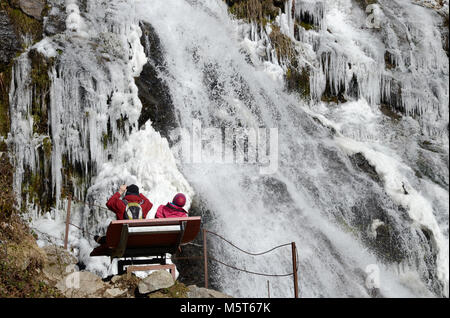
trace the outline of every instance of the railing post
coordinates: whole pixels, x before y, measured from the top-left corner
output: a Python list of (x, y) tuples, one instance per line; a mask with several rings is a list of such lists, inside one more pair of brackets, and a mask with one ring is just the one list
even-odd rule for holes
[(207, 249), (207, 242), (206, 229), (203, 229), (203, 247), (204, 265), (204, 274), (205, 284), (205, 288), (208, 288), (208, 268)]
[(291, 243), (292, 249), (292, 254), (293, 270), (294, 288), (295, 299), (296, 298), (298, 298), (298, 285), (297, 266), (297, 261), (296, 250), (296, 246), (295, 242), (293, 242)]
[(69, 228), (70, 218), (71, 204), (72, 198), (70, 194), (69, 194), (68, 198), (68, 202), (66, 220), (65, 236), (64, 245), (64, 249), (67, 249), (68, 241)]

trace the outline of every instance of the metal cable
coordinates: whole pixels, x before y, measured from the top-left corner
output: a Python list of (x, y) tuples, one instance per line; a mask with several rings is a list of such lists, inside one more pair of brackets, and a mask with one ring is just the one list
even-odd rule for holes
[[(294, 275), (294, 273), (282, 274), (271, 274), (261, 273), (239, 268), (229, 264), (227, 264), (212, 257), (208, 257), (208, 259), (216, 262), (222, 265), (232, 269), (250, 274), (261, 276), (270, 277), (285, 277)], [(282, 247), (291, 245), (291, 243), (282, 244), (274, 247), (266, 251), (258, 253), (253, 253), (242, 249), (231, 242), (222, 236), (214, 232), (205, 229), (206, 232), (216, 236), (235, 248), (244, 253), (253, 256), (258, 256), (266, 254), (274, 250)], [(87, 205), (91, 207), (96, 207), (104, 210), (109, 211), (109, 209), (94, 204), (90, 204), (82, 201), (75, 198), (72, 198), (73, 201)], [(204, 257), (199, 256), (179, 257), (173, 257), (173, 256), (168, 259), (173, 260), (200, 259)], [(94, 237), (94, 235), (80, 227), (76, 225), (69, 222), (69, 224)], [(296, 270), (298, 270), (298, 264), (296, 264)], [(298, 252), (296, 251), (297, 256)]]
[(84, 204), (85, 205), (91, 207), (96, 207), (100, 209), (102, 209), (106, 211), (109, 211), (110, 213), (110, 210), (102, 206), (97, 205), (95, 204), (91, 204), (80, 200), (75, 198), (72, 198), (73, 201)]
[(85, 230), (82, 228), (76, 225), (69, 222), (68, 224), (73, 226), (81, 230), (83, 233), (84, 235), (84, 231), (85, 232), (91, 236), (94, 237), (96, 236), (92, 234), (86, 230)]
[(259, 273), (242, 269), (236, 267), (222, 262), (214, 258), (210, 257), (209, 256), (208, 260), (212, 260), (221, 264), (225, 266), (233, 269), (251, 274), (262, 276), (271, 277), (282, 277), (291, 276), (295, 273), (281, 274), (269, 274)]
[(204, 230), (207, 232), (217, 236), (235, 248), (246, 254), (254, 256), (258, 256), (266, 254), (276, 249), (286, 246), (291, 245), (291, 243), (288, 243), (280, 245), (274, 247), (269, 250), (259, 253), (252, 253), (244, 250), (238, 247), (234, 244), (226, 239), (220, 235), (211, 231), (207, 230)]

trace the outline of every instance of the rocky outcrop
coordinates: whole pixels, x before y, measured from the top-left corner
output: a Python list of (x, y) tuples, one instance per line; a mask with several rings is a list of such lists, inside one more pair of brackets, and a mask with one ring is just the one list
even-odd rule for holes
[(134, 80), (139, 90), (138, 94), (143, 106), (140, 117), (138, 122), (140, 127), (150, 119), (152, 122), (152, 127), (164, 137), (168, 137), (168, 133), (177, 126), (176, 121), (176, 116), (173, 103), (170, 94), (169, 88), (160, 75), (164, 70), (165, 66), (163, 49), (157, 34), (153, 27), (149, 24), (145, 23), (141, 23), (142, 34), (141, 43), (143, 45), (148, 61), (144, 66), (142, 71), (139, 76)]
[(62, 33), (66, 30), (66, 23), (67, 15), (64, 3), (59, 2), (54, 0), (50, 1), (51, 9), (46, 17), (44, 25), (44, 32), (46, 36), (50, 36)]
[(20, 42), (15, 31), (10, 19), (6, 11), (0, 8), (0, 72), (2, 72), (2, 64), (3, 66), (7, 65), (20, 49)]
[(362, 153), (357, 153), (355, 154), (350, 156), (349, 158), (353, 165), (358, 168), (364, 173), (368, 175), (372, 180), (380, 184), (382, 182), (378, 174), (375, 169), (368, 161), (364, 156)]
[(129, 273), (114, 276), (109, 279), (103, 279), (90, 271), (79, 271), (76, 265), (77, 259), (67, 251), (60, 247), (52, 245), (43, 248), (42, 252), (45, 264), (42, 271), (45, 278), (45, 283), (55, 286), (62, 295), (69, 298), (131, 298), (138, 297), (161, 298), (230, 298), (230, 296), (214, 290), (199, 287), (194, 285), (186, 286), (184, 284), (174, 281), (172, 276), (168, 271), (162, 270), (154, 271), (145, 278), (140, 279), (133, 274)]
[(43, 273), (49, 283), (53, 283), (55, 284), (60, 281), (71, 272), (74, 271), (75, 266), (77, 263), (77, 259), (67, 251), (60, 247), (54, 245), (44, 246), (43, 250), (47, 257), (47, 261), (43, 268)]
[(141, 294), (145, 294), (159, 290), (159, 289), (168, 288), (174, 285), (174, 281), (171, 274), (164, 270), (159, 270), (152, 273), (148, 276), (142, 280), (140, 282), (138, 286), (139, 291)]
[(16, 8), (20, 8), (24, 13), (38, 20), (41, 20), (43, 11), (44, 10), (46, 5), (46, 1), (44, 0), (10, 0), (12, 6)]
[(80, 272), (75, 272), (68, 275), (57, 283), (56, 286), (66, 297), (83, 298), (97, 298), (102, 296), (102, 293), (106, 287), (101, 278), (94, 274), (86, 271)]

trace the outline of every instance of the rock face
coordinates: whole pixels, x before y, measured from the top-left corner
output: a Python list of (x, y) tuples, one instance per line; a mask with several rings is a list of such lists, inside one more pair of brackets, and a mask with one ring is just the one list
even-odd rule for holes
[(140, 293), (143, 294), (149, 293), (157, 290), (170, 287), (174, 285), (174, 281), (171, 274), (163, 269), (158, 271), (154, 272), (139, 282), (138, 288)]
[(155, 31), (151, 25), (145, 23), (141, 23), (141, 28), (143, 32), (141, 39), (141, 43), (143, 46), (148, 60), (138, 78), (134, 79), (139, 90), (138, 93), (143, 106), (139, 120), (140, 127), (150, 119), (155, 130), (161, 133), (162, 137), (168, 137), (168, 133), (177, 126), (175, 110), (170, 94), (169, 86), (160, 77), (159, 72), (164, 72), (165, 67), (164, 58), (164, 53), (159, 39)]
[(19, 41), (9, 18), (6, 12), (0, 9), (0, 72), (2, 71), (1, 66), (8, 64), (10, 60), (14, 57), (16, 53), (20, 48), (20, 41)]
[(64, 32), (66, 28), (66, 24), (65, 22), (67, 18), (67, 14), (65, 10), (64, 3), (54, 2), (50, 11), (49, 11), (44, 24), (44, 32), (46, 36), (52, 36)]
[(46, 2), (45, 0), (12, 0), (11, 3), (14, 7), (18, 7), (19, 8), (25, 13), (30, 16), (34, 17), (35, 19), (40, 20), (42, 19), (42, 12), (45, 8)]
[(52, 283), (56, 283), (75, 270), (75, 264), (77, 263), (77, 259), (68, 252), (62, 248), (54, 245), (46, 246), (43, 249), (47, 256), (47, 262), (43, 268), (43, 272), (48, 281)]
[[(86, 271), (79, 272), (75, 272), (71, 273), (57, 283), (56, 286), (66, 297), (77, 298), (99, 298), (104, 297), (104, 293), (108, 290), (109, 284), (103, 282), (100, 277), (90, 272)], [(117, 291), (113, 291), (112, 294), (117, 294)], [(111, 289), (107, 292), (111, 293)]]

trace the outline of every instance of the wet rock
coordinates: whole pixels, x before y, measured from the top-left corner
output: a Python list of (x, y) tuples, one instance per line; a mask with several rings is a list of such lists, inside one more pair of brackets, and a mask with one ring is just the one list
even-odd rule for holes
[(382, 183), (380, 178), (374, 167), (369, 163), (362, 153), (357, 153), (355, 154), (350, 156), (350, 160), (354, 166), (358, 167), (360, 169), (365, 173), (374, 181), (380, 184)]
[(16, 54), (20, 48), (20, 41), (17, 36), (15, 32), (12, 24), (6, 12), (0, 9), (0, 72), (2, 72), (2, 66), (7, 65)]
[(66, 22), (67, 14), (63, 5), (57, 2), (52, 3), (52, 8), (49, 12), (46, 18), (44, 25), (44, 31), (45, 35), (50, 36), (64, 32), (66, 28)]
[(223, 293), (213, 290), (201, 287), (195, 286), (197, 285), (192, 285), (187, 287), (189, 290), (187, 294), (188, 298), (232, 298), (232, 297)]
[(174, 281), (172, 275), (168, 272), (164, 270), (160, 270), (152, 273), (148, 276), (139, 282), (138, 289), (141, 294), (145, 294), (165, 288), (168, 288), (174, 285)]
[(164, 61), (164, 53), (160, 41), (156, 32), (152, 26), (146, 23), (141, 23), (142, 34), (141, 43), (143, 45), (148, 61), (144, 66), (142, 71), (139, 77), (134, 80), (139, 90), (138, 89), (139, 98), (143, 106), (140, 117), (138, 121), (140, 127), (146, 123), (150, 119), (152, 123), (152, 127), (164, 137), (168, 137), (169, 132), (173, 129), (177, 127), (175, 111), (168, 86), (160, 76), (160, 73), (164, 71), (165, 66)]

